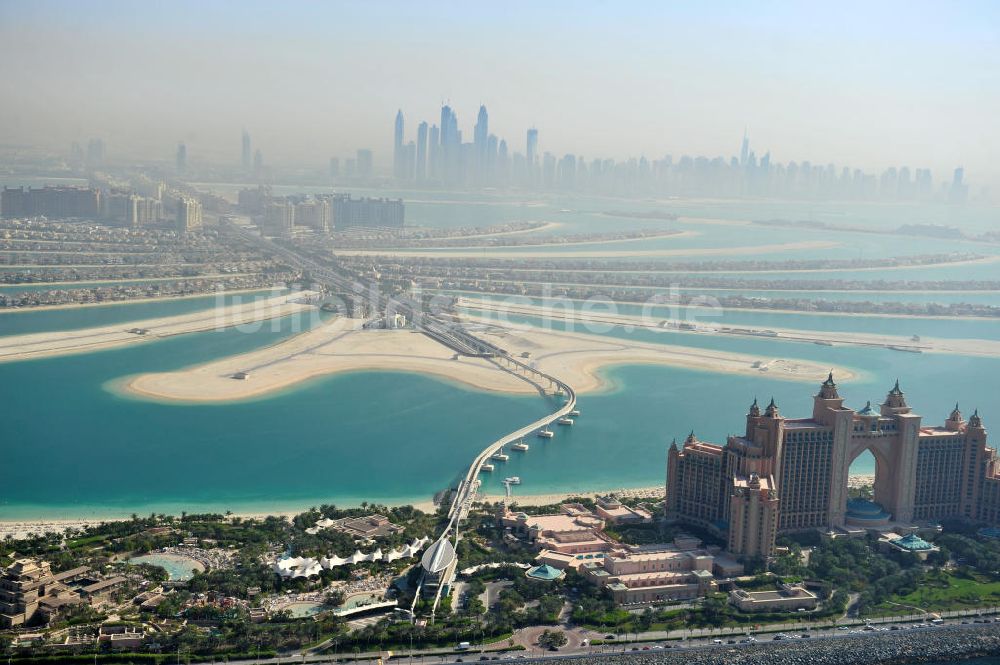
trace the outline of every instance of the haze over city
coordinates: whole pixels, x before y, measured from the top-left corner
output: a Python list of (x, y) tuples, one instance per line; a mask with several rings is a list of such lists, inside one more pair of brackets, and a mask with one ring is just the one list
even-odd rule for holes
[(159, 5), (118, 2), (92, 4), (44, 1), (33, 3), (0, 2), (0, 52), (9, 66), (0, 86), (0, 96), (9, 101), (0, 108), (0, 142), (11, 145), (34, 143), (58, 149), (93, 136), (102, 137), (114, 155), (169, 162), (178, 141), (186, 141), (191, 161), (218, 162), (238, 156), (238, 132), (247, 127), (270, 163), (285, 166), (318, 164), (361, 148), (373, 148), (379, 173), (391, 169), (389, 125), (400, 107), (411, 123), (435, 120), (441, 102), (450, 102), (469, 135), (480, 103), (490, 108), (492, 131), (522, 151), (525, 129), (538, 126), (543, 150), (602, 158), (735, 155), (746, 128), (760, 154), (769, 149), (773, 160), (829, 163), (876, 172), (890, 166), (931, 169), (938, 180), (963, 165), (975, 192), (1000, 180), (995, 150), (1000, 143), (1000, 53), (997, 3), (723, 3), (717, 6), (658, 3), (523, 3), (494, 8), (478, 3), (172, 3)]
[(995, 2), (569, 2), (0, 0), (0, 647), (7, 665), (306, 665), (521, 660), (542, 665), (1000, 665), (1000, 453), (990, 433), (1000, 415), (1000, 6)]

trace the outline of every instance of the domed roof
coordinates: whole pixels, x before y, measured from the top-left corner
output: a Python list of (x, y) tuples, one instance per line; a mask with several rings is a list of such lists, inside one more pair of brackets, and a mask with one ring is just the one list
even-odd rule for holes
[(541, 565), (526, 571), (526, 576), (536, 579), (547, 581), (552, 581), (558, 579), (563, 576), (564, 572), (546, 564)]
[(915, 534), (912, 533), (894, 541), (894, 544), (900, 547), (911, 551), (928, 550), (932, 549), (932, 545), (927, 542)]
[(421, 560), (422, 567), (429, 573), (435, 574), (443, 571), (455, 561), (456, 554), (453, 546), (447, 537), (442, 537), (427, 549)]

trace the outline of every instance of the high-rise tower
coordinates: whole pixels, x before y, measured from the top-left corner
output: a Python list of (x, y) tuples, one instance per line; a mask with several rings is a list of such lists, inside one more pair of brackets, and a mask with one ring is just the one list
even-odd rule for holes
[(404, 125), (404, 117), (400, 108), (395, 118), (393, 153), (393, 174), (396, 179), (403, 179), (404, 175), (404, 163), (403, 147)]
[(186, 145), (182, 142), (178, 144), (176, 155), (176, 171), (178, 175), (183, 175), (187, 169), (187, 156)]
[(415, 176), (418, 181), (426, 180), (427, 158), (428, 126), (427, 122), (421, 122), (418, 126), (416, 148), (416, 159)]
[(252, 162), (251, 139), (249, 133), (244, 129), (242, 133), (242, 145), (241, 160), (244, 171), (249, 171), (251, 168)]

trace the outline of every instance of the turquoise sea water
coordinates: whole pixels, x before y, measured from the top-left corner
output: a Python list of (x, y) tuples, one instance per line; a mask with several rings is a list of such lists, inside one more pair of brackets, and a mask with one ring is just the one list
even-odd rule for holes
[[(227, 330), (189, 335), (87, 354), (0, 365), (0, 452), (2, 465), (28, 472), (8, 475), (0, 488), (0, 519), (211, 510), (260, 511), (300, 508), (325, 502), (422, 501), (454, 481), (482, 446), (549, 411), (553, 406), (539, 397), (490, 394), (410, 373), (360, 372), (319, 379), (265, 399), (215, 405), (160, 403), (120, 396), (115, 387), (123, 377), (142, 372), (171, 370), (271, 344), (293, 335), (295, 321), (289, 318), (253, 331)], [(502, 477), (520, 475), (514, 495), (652, 485), (664, 482), (667, 445), (694, 429), (700, 438), (720, 442), (743, 429), (745, 410), (753, 398), (775, 397), (786, 417), (808, 416), (816, 386), (761, 376), (735, 376), (655, 366), (622, 366), (607, 369), (608, 391), (580, 396), (582, 415), (575, 426), (558, 428), (554, 440), (531, 439), (528, 453), (516, 452), (486, 480), (486, 491), (500, 493)], [(859, 377), (840, 386), (850, 407), (879, 402), (898, 376), (913, 408), (929, 422), (940, 423), (958, 400), (966, 414), (978, 406), (988, 424), (1000, 411), (1000, 392), (992, 389), (1000, 372), (1000, 360), (782, 342), (760, 338), (729, 338), (614, 327), (600, 334), (779, 358), (799, 358), (856, 369)], [(551, 197), (524, 205), (499, 199), (477, 202), (419, 192), (423, 202), (407, 204), (408, 221), (455, 227), (540, 219), (561, 222), (560, 233), (594, 232), (611, 228), (658, 228), (663, 221), (607, 217), (600, 210), (661, 209), (661, 203)], [(718, 317), (697, 316), (704, 323), (1000, 340), (1000, 322), (810, 315), (728, 310)], [(841, 218), (831, 206), (751, 204), (743, 208), (728, 204), (668, 202), (662, 205), (683, 214), (732, 219), (784, 217), (853, 223), (876, 218), (887, 228), (906, 222), (985, 224), (991, 211), (881, 206), (846, 207)], [(77, 328), (197, 311), (215, 306), (215, 296), (205, 298), (61, 310), (0, 314), (0, 335)], [(840, 234), (845, 258), (954, 250), (954, 244), (917, 239), (890, 245), (882, 236)], [(1000, 263), (836, 274), (837, 278), (937, 279), (1000, 278)], [(725, 245), (809, 239), (813, 232), (778, 233), (789, 238), (769, 239), (757, 227), (707, 227), (685, 246), (704, 247), (712, 228)], [(874, 460), (864, 456), (855, 463), (856, 472), (872, 472)], [(639, 312), (638, 306), (619, 305), (619, 313)], [(979, 246), (954, 251), (1000, 251)], [(673, 313), (664, 307), (655, 313), (666, 318)], [(806, 258), (793, 253), (767, 258)]]
[(0, 400), (7, 406), (0, 428), (7, 468), (45, 470), (9, 475), (0, 489), (0, 519), (49, 515), (99, 515), (209, 509), (274, 510), (282, 506), (341, 501), (427, 499), (451, 482), (485, 444), (509, 430), (511, 425), (539, 418), (549, 407), (539, 398), (501, 396), (468, 390), (413, 374), (378, 372), (348, 374), (314, 381), (267, 399), (218, 405), (165, 404), (118, 396), (113, 381), (138, 372), (170, 370), (280, 341), (291, 333), (289, 319), (277, 333), (267, 326), (253, 333), (229, 330), (178, 337), (124, 349), (0, 365)]

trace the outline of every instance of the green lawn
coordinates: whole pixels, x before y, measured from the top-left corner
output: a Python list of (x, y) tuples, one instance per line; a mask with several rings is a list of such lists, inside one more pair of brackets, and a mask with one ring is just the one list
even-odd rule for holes
[[(987, 577), (974, 574), (941, 573), (940, 575), (929, 574), (927, 578), (918, 589), (911, 593), (890, 598), (891, 602), (915, 607), (932, 612), (960, 610), (979, 607), (1000, 605), (1000, 581), (994, 581)], [(881, 603), (877, 609), (876, 614), (896, 614), (906, 609), (889, 603)]]

